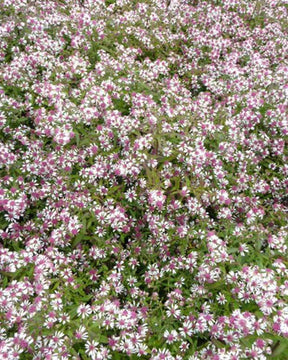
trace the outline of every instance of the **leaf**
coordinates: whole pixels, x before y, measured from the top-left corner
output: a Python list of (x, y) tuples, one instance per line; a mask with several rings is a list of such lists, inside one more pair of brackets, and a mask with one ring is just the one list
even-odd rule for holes
[(114, 99), (116, 98), (112, 99), (113, 104), (116, 110), (120, 111), (123, 116), (128, 115), (130, 114), (130, 110), (131, 106), (121, 98), (119, 99)]
[(100, 335), (99, 341), (102, 343), (108, 343), (108, 337), (104, 335)]
[(90, 218), (92, 219), (88, 219), (90, 220), (88, 221), (86, 229), (90, 229), (91, 226), (93, 222), (93, 218)]
[(73, 317), (78, 317), (77, 312), (77, 307), (76, 306), (72, 308), (68, 313), (71, 319), (75, 318)]
[(19, 359), (20, 360), (28, 360), (32, 359), (31, 360), (33, 359), (33, 355), (31, 354), (29, 354), (25, 351), (21, 353)]
[(88, 357), (83, 349), (81, 349), (80, 348), (79, 353), (81, 356), (82, 360), (88, 360), (92, 359)]
[(283, 340), (278, 340), (274, 346), (273, 345), (271, 357), (273, 358), (277, 357), (279, 359), (278, 355), (279, 356), (285, 354), (287, 354), (288, 344), (288, 339), (281, 339)]
[(76, 140), (77, 148), (79, 146), (80, 138), (80, 137), (78, 132), (74, 132)]
[(218, 348), (225, 348), (225, 343), (221, 342), (221, 341), (214, 338), (210, 341)]
[[(113, 359), (118, 360), (123, 360), (125, 359), (125, 355), (118, 352), (116, 353), (117, 352), (113, 352)], [(128, 359), (127, 356), (126, 359)]]
[(0, 270), (0, 274), (6, 277), (7, 278), (12, 278), (13, 279), (15, 273), (7, 272)]
[(208, 284), (206, 285), (209, 290), (215, 289), (219, 288), (220, 289), (224, 288), (222, 287), (225, 286), (225, 281), (223, 280), (219, 281), (218, 281), (212, 284)]
[(85, 235), (84, 233), (81, 233), (77, 235), (72, 243), (72, 247), (73, 249), (83, 240)]
[(85, 232), (87, 228), (87, 222), (86, 215), (83, 219), (82, 225), (83, 224), (82, 232)]
[(188, 190), (191, 186), (191, 183), (189, 177), (187, 176), (185, 176), (186, 186), (187, 184)]

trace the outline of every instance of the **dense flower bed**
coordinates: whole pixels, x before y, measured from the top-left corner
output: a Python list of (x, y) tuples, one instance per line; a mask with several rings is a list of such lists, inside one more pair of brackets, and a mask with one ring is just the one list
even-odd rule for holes
[(286, 0), (210, 0), (206, 1), (112, 0), (53, 1), (49, 0), (0, 0), (0, 359), (18, 360), (115, 359), (188, 360), (288, 359), (288, 269), (287, 250), (288, 228), (288, 187), (287, 54), (288, 44), (287, 27), (288, 9)]

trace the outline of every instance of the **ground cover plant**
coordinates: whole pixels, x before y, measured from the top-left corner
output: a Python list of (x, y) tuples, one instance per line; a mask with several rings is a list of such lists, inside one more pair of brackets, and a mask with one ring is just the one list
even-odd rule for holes
[(119, 0), (33, 0), (0, 0), (0, 352), (0, 359), (17, 360), (87, 360), (114, 359), (189, 360), (288, 359), (288, 260), (287, 255), (288, 213), (287, 28), (288, 10), (286, 0), (209, 0), (205, 1)]

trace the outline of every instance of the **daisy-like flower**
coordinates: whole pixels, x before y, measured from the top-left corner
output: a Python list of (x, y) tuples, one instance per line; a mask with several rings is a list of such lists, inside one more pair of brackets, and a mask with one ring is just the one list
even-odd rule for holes
[(192, 334), (192, 322), (186, 319), (183, 323), (182, 327), (179, 328), (180, 334), (183, 338), (188, 337), (186, 336), (191, 336)]
[(145, 355), (147, 354), (148, 346), (146, 344), (142, 343), (140, 345), (139, 343), (137, 350), (137, 354), (140, 356)]
[(240, 244), (239, 247), (239, 249), (238, 249), (240, 253), (241, 256), (244, 256), (247, 252), (248, 254), (249, 249), (247, 245), (248, 244)]
[(86, 329), (82, 324), (75, 332), (75, 334), (74, 334), (76, 339), (79, 340), (87, 340), (88, 336), (88, 333)]
[(270, 298), (259, 301), (259, 305), (261, 310), (265, 315), (270, 315), (274, 310), (275, 312), (275, 306), (277, 302), (277, 298), (273, 297), (270, 297)]
[(93, 340), (89, 341), (88, 340), (85, 344), (85, 350), (86, 354), (92, 358), (93, 359), (95, 359), (98, 351), (98, 347), (99, 343)]
[(125, 198), (129, 201), (127, 202), (131, 202), (137, 198), (137, 196), (135, 190), (131, 189), (130, 189), (126, 191), (124, 195), (125, 195)]
[(216, 299), (218, 302), (218, 303), (222, 305), (226, 303), (227, 301), (226, 297), (225, 296), (225, 295), (220, 292), (216, 297)]
[(267, 322), (261, 318), (261, 319), (256, 320), (253, 325), (255, 330), (257, 334), (258, 335), (262, 335), (267, 326)]
[(59, 322), (62, 322), (60, 323), (65, 324), (69, 322), (70, 318), (69, 314), (64, 312), (60, 314), (59, 315)]
[(165, 338), (167, 343), (170, 344), (176, 341), (177, 341), (178, 337), (178, 335), (177, 331), (173, 329), (170, 333), (168, 330), (165, 330), (164, 334), (164, 338)]
[(178, 305), (177, 304), (173, 304), (170, 306), (168, 306), (168, 310), (166, 310), (167, 315), (168, 317), (172, 317), (179, 318), (181, 314), (181, 312)]
[(63, 345), (64, 341), (64, 334), (62, 332), (58, 331), (52, 336), (52, 337), (49, 343), (49, 346), (56, 347), (61, 347)]
[(180, 345), (179, 348), (181, 352), (186, 352), (189, 348), (190, 345), (189, 342), (187, 342), (183, 341)]
[(157, 351), (155, 355), (152, 355), (151, 360), (174, 360), (174, 358), (169, 350), (165, 348), (166, 349), (163, 349), (158, 352)]
[(91, 307), (89, 305), (81, 304), (77, 309), (77, 313), (79, 317), (80, 315), (82, 319), (87, 318), (92, 312)]

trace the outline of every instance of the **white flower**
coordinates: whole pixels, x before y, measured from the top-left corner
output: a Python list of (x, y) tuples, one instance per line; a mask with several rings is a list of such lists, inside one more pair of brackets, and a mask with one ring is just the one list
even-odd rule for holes
[(166, 312), (168, 317), (174, 316), (172, 317), (178, 318), (180, 316), (181, 312), (178, 306), (179, 305), (173, 304), (170, 306), (169, 306), (167, 311)]
[(83, 319), (87, 317), (91, 314), (92, 310), (91, 312), (91, 307), (88, 305), (81, 304), (78, 308), (77, 310), (77, 314)]
[(98, 351), (98, 347), (96, 347), (100, 344), (99, 343), (93, 340), (89, 341), (87, 341), (85, 345), (85, 347), (86, 351), (85, 351), (87, 355), (91, 356), (92, 360), (93, 359), (95, 358)]
[(167, 329), (166, 331), (165, 329), (164, 336), (168, 344), (170, 344), (176, 341), (177, 341), (178, 337), (178, 334), (176, 330), (172, 330), (170, 333)]
[(225, 295), (220, 292), (216, 297), (217, 300), (221, 305), (226, 303), (227, 301), (225, 297)]

